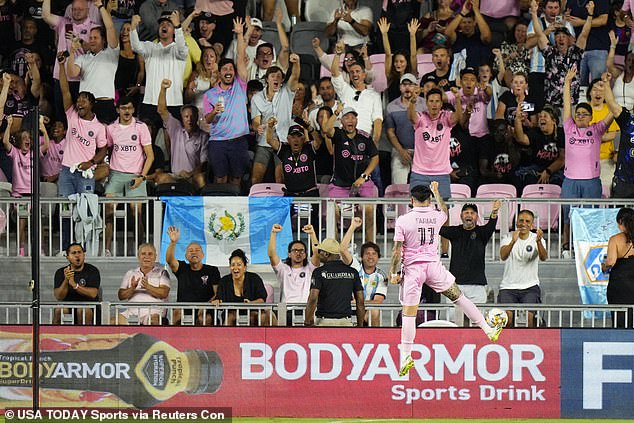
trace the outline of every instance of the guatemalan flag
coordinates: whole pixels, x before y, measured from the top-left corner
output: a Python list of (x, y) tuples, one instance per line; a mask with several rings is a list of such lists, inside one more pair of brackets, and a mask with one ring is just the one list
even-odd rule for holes
[(277, 223), (283, 225), (283, 230), (277, 236), (277, 252), (280, 257), (287, 257), (287, 247), (292, 239), (290, 212), (293, 197), (204, 197), (189, 196), (185, 197), (160, 197), (166, 204), (161, 245), (161, 257), (163, 261), (170, 241), (167, 231), (168, 226), (177, 226), (180, 230), (180, 238), (176, 247), (175, 255), (178, 260), (185, 260), (185, 248), (192, 242), (200, 243), (205, 253), (205, 264), (218, 266), (228, 266), (228, 259), (232, 251), (239, 248), (245, 252), (251, 263), (256, 264), (269, 263), (267, 250), (272, 225)]
[[(609, 275), (602, 272), (601, 265), (607, 255), (607, 246), (610, 237), (619, 232), (616, 222), (616, 216), (619, 209), (613, 208), (579, 208), (573, 207), (570, 212), (575, 254), (575, 259), (578, 283), (583, 304), (607, 304), (607, 297), (606, 292)], [(587, 312), (585, 317), (591, 317), (591, 313)]]

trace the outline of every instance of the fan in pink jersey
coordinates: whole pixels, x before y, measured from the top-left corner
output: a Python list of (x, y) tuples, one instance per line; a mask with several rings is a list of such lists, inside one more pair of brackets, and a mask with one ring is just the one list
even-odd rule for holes
[[(154, 160), (151, 135), (147, 125), (134, 118), (135, 107), (133, 98), (125, 96), (119, 99), (116, 108), (119, 118), (107, 127), (107, 138), (110, 151), (110, 172), (106, 192), (106, 197), (147, 197), (146, 179)], [(113, 223), (114, 203), (108, 203), (106, 207), (105, 256), (111, 255), (113, 231)], [(141, 204), (135, 204), (133, 208), (137, 218), (141, 222), (140, 218), (142, 209)]]
[[(423, 284), (426, 284), (436, 292), (441, 293), (453, 302), (473, 323), (481, 328), (493, 343), (497, 340), (502, 329), (501, 325), (494, 327), (489, 326), (481, 312), (461, 291), (455, 282), (455, 278), (440, 261), (439, 252), (439, 233), (448, 216), (447, 209), (438, 189), (439, 183), (433, 180), (430, 187), (423, 185), (412, 186), (410, 198), (412, 209), (406, 214), (399, 217), (396, 222), (390, 280), (394, 284), (400, 283), (399, 299), (403, 307), (401, 337), (401, 347), (403, 359), (399, 375), (404, 377), (415, 364), (411, 354), (416, 332), (416, 318)], [(440, 210), (432, 205), (432, 194)], [(398, 272), (400, 266), (402, 271)]]
[[(13, 116), (7, 116), (7, 128), (4, 133), (3, 140), (4, 147), (8, 155), (12, 162), (12, 196), (16, 197), (31, 196), (31, 180), (32, 176), (31, 157), (31, 145), (32, 143), (30, 131), (22, 129), (15, 134), (16, 144), (14, 148), (10, 142), (10, 130), (13, 120)], [(26, 239), (25, 232), (27, 221), (27, 217), (19, 219), (18, 237), (19, 249), (20, 256), (25, 256), (25, 247)], [(43, 144), (39, 150), (39, 159), (46, 153), (49, 146), (49, 138), (44, 123), (44, 117), (40, 115), (40, 122), (39, 127), (43, 134), (44, 138)], [(0, 97), (6, 99), (6, 92), (9, 84), (5, 84), (2, 93)], [(18, 205), (19, 208), (24, 205)]]

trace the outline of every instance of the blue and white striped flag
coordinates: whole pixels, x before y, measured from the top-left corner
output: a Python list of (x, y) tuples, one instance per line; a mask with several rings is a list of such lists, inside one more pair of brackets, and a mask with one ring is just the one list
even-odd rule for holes
[(190, 197), (160, 197), (166, 204), (161, 245), (161, 261), (165, 261), (165, 254), (170, 241), (166, 231), (169, 226), (177, 226), (180, 230), (180, 237), (175, 253), (177, 259), (184, 260), (186, 247), (192, 242), (200, 243), (205, 253), (205, 263), (217, 266), (228, 266), (228, 259), (232, 251), (238, 248), (243, 249), (252, 264), (260, 264), (269, 263), (267, 248), (272, 225), (276, 223), (283, 225), (283, 231), (277, 235), (277, 252), (280, 257), (287, 257), (287, 245), (292, 239), (290, 209), (293, 197)]
[(572, 207), (570, 212), (573, 237), (578, 284), (583, 304), (607, 304), (607, 298), (606, 293), (609, 276), (601, 271), (601, 265), (607, 254), (607, 245), (610, 237), (619, 232), (616, 222), (616, 215), (619, 209), (611, 208), (576, 208)]

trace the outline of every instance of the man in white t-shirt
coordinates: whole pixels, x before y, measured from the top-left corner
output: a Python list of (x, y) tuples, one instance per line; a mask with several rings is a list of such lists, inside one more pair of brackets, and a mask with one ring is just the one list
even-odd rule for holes
[(87, 53), (76, 57), (76, 52), (82, 48), (79, 37), (74, 37), (69, 50), (70, 54), (67, 64), (67, 76), (71, 78), (80, 77), (79, 90), (90, 92), (95, 96), (96, 100), (94, 111), (101, 123), (108, 124), (116, 120), (116, 113), (114, 105), (115, 90), (114, 81), (119, 59), (119, 40), (110, 14), (103, 5), (101, 0), (96, 0), (95, 4), (101, 13), (105, 28), (100, 26), (91, 28), (87, 46)]
[(366, 6), (359, 6), (359, 0), (343, 0), (343, 7), (333, 11), (325, 30), (326, 36), (331, 37), (337, 34), (338, 39), (343, 41), (346, 45), (352, 48), (358, 47), (369, 42), (369, 36), (372, 29), (373, 15), (372, 10)]
[[(386, 274), (376, 266), (381, 256), (379, 247), (376, 243), (369, 241), (362, 245), (360, 251), (360, 261), (349, 251), (349, 246), (355, 231), (363, 225), (363, 220), (359, 217), (355, 217), (352, 221), (346, 233), (342, 239), (340, 246), (341, 255), (343, 263), (350, 266), (358, 271), (364, 290), (365, 300), (365, 304), (379, 304), (383, 303), (387, 295), (388, 285), (388, 280)], [(381, 317), (379, 308), (365, 311), (365, 326), (381, 326)]]
[[(541, 303), (541, 294), (538, 273), (538, 260), (545, 261), (548, 255), (543, 238), (543, 231), (539, 228), (533, 233), (534, 213), (529, 210), (522, 210), (518, 213), (517, 224), (517, 229), (501, 241), (500, 256), (505, 263), (504, 271), (498, 296), (498, 303), (507, 304), (517, 303), (526, 304), (532, 304)], [(529, 312), (528, 324), (531, 328), (534, 324), (534, 313)], [(509, 324), (513, 325), (513, 313), (507, 311), (509, 318)]]
[[(291, 241), (288, 246), (288, 257), (283, 262), (277, 254), (276, 249), (277, 234), (284, 228), (279, 224), (272, 225), (268, 248), (268, 253), (271, 265), (275, 273), (281, 288), (280, 301), (284, 303), (306, 303), (309, 296), (312, 272), (320, 265), (318, 250), (319, 242), (312, 225), (305, 225), (301, 230), (310, 236), (312, 247), (312, 255), (309, 261), (307, 257), (307, 247), (305, 243), (298, 239)], [(294, 313), (292, 309), (287, 312), (287, 326), (292, 326)]]

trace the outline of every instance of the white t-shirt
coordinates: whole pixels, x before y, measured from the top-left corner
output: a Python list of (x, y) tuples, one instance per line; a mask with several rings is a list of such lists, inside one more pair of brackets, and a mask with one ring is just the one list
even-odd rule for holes
[(118, 64), (120, 49), (107, 47), (96, 54), (89, 52), (76, 58), (75, 64), (81, 68), (80, 78), (80, 91), (84, 91), (91, 92), (97, 99), (102, 98), (115, 98), (115, 91), (114, 80)]
[[(369, 41), (369, 36), (364, 36), (357, 32), (351, 24), (343, 20), (339, 20), (337, 26), (337, 31), (340, 39), (342, 39), (347, 46), (357, 46), (363, 44), (367, 44)], [(360, 6), (351, 11), (351, 16), (355, 21), (359, 22), (366, 20), (373, 22), (373, 14), (371, 8), (364, 6)], [(330, 17), (329, 22), (333, 22), (335, 18), (335, 10), (333, 10)]]
[[(500, 289), (526, 289), (539, 284), (538, 269), (539, 256), (536, 241), (537, 235), (531, 231), (526, 239), (518, 238), (517, 242), (514, 244), (511, 252), (505, 263), (503, 276), (500, 285)], [(512, 235), (508, 235), (501, 242), (502, 246), (510, 244), (512, 239)], [(543, 239), (542, 238), (541, 242), (545, 249), (545, 243)]]

